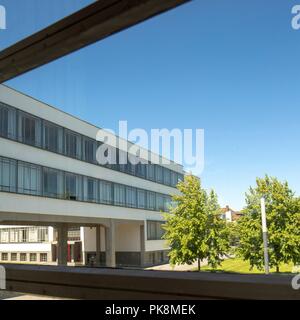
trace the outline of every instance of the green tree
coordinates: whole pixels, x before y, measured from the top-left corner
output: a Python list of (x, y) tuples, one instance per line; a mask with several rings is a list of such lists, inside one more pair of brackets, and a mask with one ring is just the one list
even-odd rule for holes
[(201, 267), (201, 261), (208, 259), (209, 264), (215, 267), (221, 263), (222, 257), (228, 247), (228, 239), (226, 229), (226, 225), (221, 219), (216, 195), (213, 191), (209, 196), (201, 186), (200, 180), (193, 176), (186, 176), (183, 182), (180, 182), (177, 187), (181, 194), (173, 196), (173, 201), (175, 205), (171, 208), (170, 212), (165, 214), (166, 223), (164, 226), (165, 231), (164, 239), (166, 239), (171, 249), (169, 255), (171, 264), (181, 264), (185, 263), (190, 264), (197, 260), (199, 271)]
[(214, 269), (218, 267), (221, 263), (223, 261), (223, 257), (229, 252), (230, 248), (230, 235), (228, 226), (225, 220), (221, 219), (221, 209), (218, 203), (217, 194), (212, 190), (208, 198), (207, 222), (206, 227), (206, 232), (207, 232), (205, 241), (207, 245), (208, 250), (206, 256), (209, 265)]
[(275, 267), (278, 273), (280, 270), (280, 264), (292, 262), (295, 264), (299, 263), (300, 257), (300, 232), (299, 199), (296, 199), (287, 182), (280, 182), (277, 178), (267, 176), (257, 179), (255, 188), (250, 187), (249, 191), (246, 195), (246, 206), (243, 211), (244, 215), (238, 222), (239, 238), (239, 245), (237, 249), (237, 254), (245, 260), (249, 261), (252, 268), (255, 266), (262, 271), (264, 265), (263, 244), (261, 224), (261, 212), (260, 201), (261, 197), (265, 197), (266, 205), (269, 245), (269, 259), (270, 267)]

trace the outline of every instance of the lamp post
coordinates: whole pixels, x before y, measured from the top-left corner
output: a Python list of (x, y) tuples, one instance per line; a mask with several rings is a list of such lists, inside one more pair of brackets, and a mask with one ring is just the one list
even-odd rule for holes
[(264, 254), (265, 273), (265, 274), (269, 274), (269, 263), (268, 246), (268, 234), (267, 227), (266, 214), (265, 203), (265, 199), (263, 196), (261, 199), (261, 209), (262, 227), (263, 236)]

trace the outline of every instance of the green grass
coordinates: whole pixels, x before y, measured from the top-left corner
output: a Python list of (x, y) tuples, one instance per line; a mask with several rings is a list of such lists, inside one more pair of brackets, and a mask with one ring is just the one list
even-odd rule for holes
[[(233, 259), (228, 259), (222, 262), (221, 266), (214, 270), (211, 267), (207, 266), (202, 266), (201, 271), (221, 272), (230, 273), (251, 274), (264, 274), (264, 272), (257, 269), (258, 268), (253, 268), (251, 271), (249, 262), (243, 260), (238, 258), (231, 258)], [(292, 264), (286, 265), (288, 264), (284, 264), (280, 266), (280, 273), (291, 273), (293, 268)], [(276, 272), (275, 268), (270, 270), (271, 274)], [(197, 272), (197, 268), (193, 270)]]

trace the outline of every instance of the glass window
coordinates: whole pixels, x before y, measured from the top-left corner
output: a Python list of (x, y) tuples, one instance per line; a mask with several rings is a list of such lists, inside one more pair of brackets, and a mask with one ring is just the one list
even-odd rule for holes
[(26, 114), (21, 112), (19, 112), (19, 132), (21, 136), (21, 141), (24, 143), (29, 144), (35, 146), (41, 146), (41, 120), (32, 116)]
[(84, 142), (83, 147), (84, 145), (83, 159), (88, 162), (93, 163), (95, 163), (96, 159), (96, 141), (93, 140), (88, 138), (84, 138)]
[(167, 185), (171, 185), (171, 171), (168, 169), (165, 168), (163, 169), (164, 173), (164, 184)]
[(17, 261), (17, 253), (11, 253), (11, 261)]
[(20, 253), (20, 261), (24, 262), (27, 261), (27, 254), (25, 253)]
[(53, 169), (44, 168), (43, 171), (43, 179), (44, 195), (48, 197), (61, 198), (63, 198), (63, 173), (55, 170)]
[(136, 165), (133, 164), (129, 162), (128, 163), (126, 166), (126, 172), (132, 175), (135, 175), (136, 173)]
[(138, 199), (138, 208), (144, 209), (145, 207), (146, 209), (146, 191), (144, 190), (139, 190), (137, 191)]
[(76, 200), (76, 175), (66, 174), (65, 179), (65, 188), (66, 186), (65, 198), (71, 200)]
[(49, 241), (48, 232), (48, 228), (46, 227), (39, 227), (38, 229), (37, 227), (38, 238), (38, 242), (47, 242)]
[(40, 262), (47, 262), (48, 261), (48, 257), (47, 253), (40, 253)]
[(157, 231), (157, 239), (160, 240), (161, 240), (163, 236), (165, 233), (165, 231), (162, 226), (163, 226), (164, 223), (162, 222), (157, 222), (157, 227), (156, 225)]
[(84, 200), (86, 201), (93, 202), (97, 202), (97, 180), (96, 180), (92, 178), (84, 177)]
[(80, 227), (70, 227), (68, 230), (68, 240), (71, 241), (80, 241), (81, 238), (80, 233)]
[(147, 208), (151, 210), (156, 210), (156, 197), (154, 192), (147, 192)]
[(158, 165), (156, 165), (156, 182), (161, 183), (165, 182), (164, 181), (163, 168), (164, 167), (162, 167)]
[(16, 190), (16, 161), (14, 160), (9, 159), (1, 157), (0, 158), (0, 191), (13, 192), (17, 191)]
[(147, 164), (142, 163), (138, 163), (136, 166), (136, 175), (142, 178), (146, 178), (146, 174)]
[(172, 207), (172, 198), (169, 196), (164, 196), (164, 211), (167, 212), (169, 211), (170, 207), (171, 205)]
[(2, 253), (2, 261), (8, 261), (8, 253)]
[(41, 193), (41, 167), (21, 162), (19, 162), (18, 169), (18, 192), (26, 194), (35, 195), (40, 195)]
[(159, 211), (163, 211), (164, 209), (164, 196), (160, 194), (157, 194), (156, 197), (156, 209)]
[(82, 180), (82, 178), (83, 177), (72, 174), (66, 173), (65, 178), (65, 199), (72, 200), (82, 200), (81, 192), (82, 188), (82, 184), (81, 186)]
[(16, 112), (14, 108), (11, 108), (1, 103), (0, 104), (0, 136), (1, 136), (12, 139), (16, 139)]
[(179, 182), (184, 181), (184, 175), (182, 174), (177, 174), (178, 183)]
[(19, 242), (24, 243), (29, 242), (29, 228), (23, 228), (19, 229)]
[(0, 229), (0, 242), (3, 243), (8, 243), (9, 241), (9, 230), (7, 229)]
[(174, 187), (176, 187), (178, 183), (178, 177), (176, 172), (172, 171), (171, 172), (171, 185)]
[(128, 154), (127, 157), (128, 161), (127, 159), (127, 173), (131, 174), (132, 175), (136, 175), (137, 173), (137, 165), (139, 161), (137, 157), (131, 154)]
[(10, 243), (17, 243), (18, 241), (18, 229), (10, 229), (10, 233), (9, 238)]
[(99, 199), (100, 203), (107, 204), (112, 204), (113, 200), (112, 194), (112, 183), (105, 181), (100, 181), (99, 184)]
[(155, 181), (156, 177), (155, 172), (155, 165), (153, 164), (148, 164), (146, 168), (147, 170), (147, 179), (154, 181)]
[(6, 137), (8, 137), (8, 108), (3, 107), (5, 106), (0, 105), (0, 135)]
[(80, 154), (81, 150), (80, 145), (80, 136), (70, 131), (66, 130), (65, 133), (65, 154), (70, 157), (77, 158), (81, 158)]
[(29, 228), (29, 242), (33, 242), (34, 243), (38, 242), (38, 232), (37, 228), (33, 227), (31, 228)]
[(147, 239), (150, 240), (161, 240), (165, 232), (164, 231), (162, 227), (163, 223), (164, 222), (152, 221), (147, 221)]
[(54, 152), (62, 153), (63, 147), (63, 129), (53, 124), (46, 122), (44, 124), (44, 148), (47, 150)]
[(37, 261), (37, 254), (35, 253), (30, 253), (30, 262), (34, 262)]
[(126, 165), (127, 153), (125, 151), (121, 150), (118, 149), (117, 152), (117, 162), (119, 165), (119, 170), (122, 172), (127, 172), (127, 163)]
[(133, 207), (133, 208), (137, 207), (137, 192), (136, 188), (130, 187), (126, 187), (126, 205), (129, 207)]
[(116, 184), (114, 184), (114, 204), (116, 205), (120, 205), (125, 206), (126, 204), (126, 191), (125, 186)]

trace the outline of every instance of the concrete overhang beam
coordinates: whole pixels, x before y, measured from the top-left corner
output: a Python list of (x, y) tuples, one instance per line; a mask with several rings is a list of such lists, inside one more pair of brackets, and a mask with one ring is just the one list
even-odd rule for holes
[(94, 43), (164, 12), (190, 1), (192, 0), (104, 0), (97, 1), (77, 12), (26, 38), (6, 49), (0, 52), (0, 83), (7, 81), (27, 72)]

